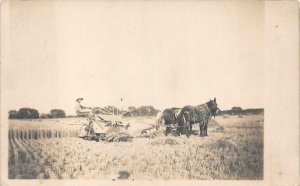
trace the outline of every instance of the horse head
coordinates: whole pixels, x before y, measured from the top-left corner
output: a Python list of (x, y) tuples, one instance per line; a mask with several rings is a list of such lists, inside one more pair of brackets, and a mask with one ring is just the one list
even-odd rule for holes
[(209, 99), (209, 101), (207, 103), (208, 106), (211, 111), (213, 117), (214, 116), (215, 117), (218, 110), (220, 111), (220, 108), (219, 110), (218, 105), (216, 101), (216, 98), (212, 99), (214, 100)]

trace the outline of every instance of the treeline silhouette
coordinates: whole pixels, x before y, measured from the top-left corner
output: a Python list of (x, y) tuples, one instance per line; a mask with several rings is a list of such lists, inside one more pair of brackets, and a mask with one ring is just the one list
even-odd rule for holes
[[(127, 110), (120, 110), (119, 108), (112, 106), (106, 106), (102, 108), (100, 107), (95, 107), (96, 109), (95, 113), (98, 114), (110, 114), (121, 115), (121, 113), (124, 117), (147, 116), (156, 116), (159, 111), (160, 113), (160, 110), (154, 108), (154, 107), (150, 105), (148, 106), (141, 106), (137, 108), (133, 106), (129, 106)], [(69, 117), (71, 116), (66, 116), (66, 114), (64, 110), (60, 109), (53, 109), (49, 111), (51, 112), (46, 114), (44, 113), (40, 114), (37, 109), (30, 108), (24, 107), (25, 108), (21, 108), (17, 111), (18, 110), (11, 110), (8, 112), (9, 116), (9, 119), (31, 119), (44, 118), (42, 119), (51, 118), (62, 118)], [(230, 110), (223, 110), (217, 113), (217, 115), (221, 116), (226, 115), (253, 115), (264, 114), (264, 109), (262, 108), (250, 109), (243, 109), (240, 107), (232, 107), (232, 109)], [(73, 116), (71, 117), (75, 117), (77, 116)]]
[(10, 119), (29, 119), (46, 118), (65, 118), (66, 116), (65, 111), (60, 109), (52, 109), (49, 114), (39, 114), (38, 110), (32, 108), (28, 108), (24, 107), (26, 108), (21, 108), (17, 111), (18, 110), (11, 110), (8, 112), (9, 118)]
[(257, 115), (264, 114), (264, 110), (263, 108), (259, 108), (251, 109), (253, 108), (247, 109), (243, 109), (240, 107), (232, 107), (232, 109), (230, 110), (223, 110), (217, 113), (217, 115), (223, 116), (224, 115)]
[(103, 115), (109, 114), (113, 114), (118, 115), (122, 114), (125, 117), (142, 116), (156, 116), (157, 114), (160, 110), (154, 108), (154, 107), (150, 105), (148, 106), (141, 106), (137, 108), (133, 106), (129, 106), (127, 110), (123, 110), (118, 108), (114, 106), (106, 106), (102, 108), (100, 107), (95, 107), (96, 110), (95, 111), (96, 114), (105, 114)]
[(36, 109), (28, 108), (20, 108), (18, 111), (14, 110), (10, 110), (8, 114), (9, 114), (9, 119), (32, 119), (39, 118), (39, 113)]
[(128, 111), (123, 114), (123, 116), (127, 117), (142, 116), (156, 116), (159, 111), (160, 113), (160, 110), (154, 108), (154, 107), (150, 105), (151, 106), (141, 106), (137, 108), (133, 106), (128, 107)]
[[(152, 106), (141, 106), (137, 108), (132, 106), (128, 107), (128, 110), (123, 110), (118, 108), (114, 106), (109, 105), (102, 108), (100, 107), (95, 107), (95, 113), (98, 114), (104, 114), (104, 115), (108, 114), (121, 115), (121, 114), (126, 117), (143, 116), (156, 116), (157, 114), (160, 110), (156, 109)], [(21, 108), (17, 111), (18, 110), (12, 110), (8, 111), (9, 119), (35, 119), (40, 118), (44, 119), (49, 118), (58, 118), (73, 117), (77, 117), (75, 116), (66, 116), (66, 114), (64, 110), (60, 109), (53, 109), (48, 113), (42, 113), (40, 114), (37, 109), (30, 108), (24, 107), (25, 108)]]

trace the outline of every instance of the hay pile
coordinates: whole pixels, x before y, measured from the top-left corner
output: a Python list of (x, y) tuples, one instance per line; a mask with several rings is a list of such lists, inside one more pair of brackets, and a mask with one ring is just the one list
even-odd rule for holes
[(161, 129), (154, 129), (150, 130), (146, 130), (142, 132), (141, 133), (141, 134), (136, 137), (143, 138), (148, 138), (152, 139), (153, 138), (166, 136), (164, 135), (164, 131)]
[(128, 132), (121, 128), (110, 128), (107, 132), (106, 136), (104, 140), (108, 142), (128, 142), (132, 141), (133, 138)]
[(107, 135), (105, 141), (110, 142), (128, 142), (132, 141), (133, 137), (131, 136), (127, 133), (122, 132), (120, 133), (114, 133)]

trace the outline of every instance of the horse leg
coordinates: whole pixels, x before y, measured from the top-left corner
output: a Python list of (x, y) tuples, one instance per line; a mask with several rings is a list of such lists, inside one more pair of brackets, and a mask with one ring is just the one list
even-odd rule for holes
[(203, 132), (203, 122), (200, 122), (199, 125), (200, 131), (199, 129), (199, 134), (202, 138), (203, 134), (202, 136)]
[(191, 127), (190, 117), (188, 112), (184, 112), (183, 115), (183, 125), (181, 126), (184, 126), (182, 130), (184, 130), (184, 132), (187, 136), (188, 138), (189, 136), (189, 124)]
[(192, 125), (191, 123), (189, 129), (190, 127), (190, 134), (192, 134)]
[(204, 136), (208, 136), (207, 133), (208, 120), (206, 120), (204, 126)]
[(181, 132), (181, 127), (177, 127), (176, 132), (179, 137)]
[(189, 137), (190, 132), (189, 131), (189, 125), (192, 125), (188, 122), (187, 121), (185, 128), (184, 126), (184, 131), (187, 137)]
[(166, 127), (165, 133), (165, 137), (166, 136), (170, 133), (171, 129), (170, 127)]

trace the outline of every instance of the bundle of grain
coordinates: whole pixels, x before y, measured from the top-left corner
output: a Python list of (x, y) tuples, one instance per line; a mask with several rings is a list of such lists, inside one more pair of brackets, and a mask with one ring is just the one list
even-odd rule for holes
[(163, 129), (161, 128), (155, 129), (157, 128), (152, 128), (154, 129), (147, 130), (143, 130), (138, 137), (143, 138), (152, 138), (161, 137), (165, 136)]
[(105, 140), (108, 142), (128, 142), (132, 141), (133, 137), (128, 134), (128, 133), (123, 132), (119, 132), (117, 133), (113, 133), (107, 134)]

